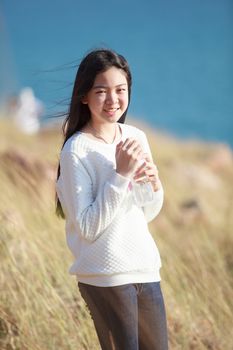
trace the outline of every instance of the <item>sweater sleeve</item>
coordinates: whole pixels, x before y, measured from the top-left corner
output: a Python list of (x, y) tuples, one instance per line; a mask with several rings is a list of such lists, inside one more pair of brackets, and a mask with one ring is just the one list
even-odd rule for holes
[(121, 205), (127, 192), (129, 181), (130, 180), (120, 175), (113, 169), (112, 173), (108, 180), (98, 192), (96, 198), (93, 198), (92, 187), (92, 180), (89, 174), (79, 158), (75, 153), (69, 152), (64, 152), (61, 156), (60, 164), (61, 168), (62, 189), (63, 207), (66, 216), (68, 216), (82, 237), (90, 241), (96, 240), (106, 228), (110, 225)]
[[(162, 185), (161, 184), (161, 188), (158, 191), (154, 192), (154, 198), (152, 202), (144, 206), (143, 209), (147, 222), (149, 222), (153, 220), (159, 213), (161, 210), (163, 203), (164, 197), (164, 193)], [(144, 132), (142, 130), (141, 132), (140, 139), (141, 139), (143, 150), (144, 148), (145, 153), (149, 154), (152, 160), (153, 159), (148, 141), (146, 136)]]

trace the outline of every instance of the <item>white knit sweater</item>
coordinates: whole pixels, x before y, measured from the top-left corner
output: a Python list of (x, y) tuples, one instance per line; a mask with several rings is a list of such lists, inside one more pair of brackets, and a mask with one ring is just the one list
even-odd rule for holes
[[(65, 143), (61, 153), (60, 162), (61, 173), (57, 183), (57, 192), (66, 216), (66, 230), (67, 244), (76, 259), (70, 269), (70, 273), (76, 275), (80, 282), (98, 286), (113, 286), (131, 283), (151, 282), (160, 280), (159, 270), (161, 266), (160, 256), (155, 243), (148, 229), (147, 223), (157, 216), (162, 206), (163, 200), (163, 189), (154, 193), (154, 201), (142, 208), (138, 207), (134, 202), (129, 178), (124, 177), (116, 172), (115, 152), (116, 144), (106, 144), (90, 138), (85, 133), (77, 132)], [(149, 146), (144, 132), (135, 127), (124, 124), (120, 124), (123, 142), (127, 137), (133, 137), (139, 140), (145, 152), (150, 153)]]

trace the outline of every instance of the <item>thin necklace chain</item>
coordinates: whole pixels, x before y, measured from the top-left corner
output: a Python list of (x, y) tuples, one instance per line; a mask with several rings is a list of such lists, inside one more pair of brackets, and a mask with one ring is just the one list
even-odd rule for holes
[(88, 123), (88, 127), (93, 131), (95, 137), (100, 139), (104, 141), (107, 144), (113, 144), (115, 142), (117, 133), (117, 124), (115, 124), (115, 132), (114, 137), (112, 141), (112, 142), (105, 141), (107, 140), (91, 125), (89, 121)]

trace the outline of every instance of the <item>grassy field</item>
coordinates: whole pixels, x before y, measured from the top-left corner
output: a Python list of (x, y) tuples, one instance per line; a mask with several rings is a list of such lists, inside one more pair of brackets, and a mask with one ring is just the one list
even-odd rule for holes
[[(23, 135), (8, 122), (0, 119), (0, 176), (1, 190), (0, 213), (0, 279), (1, 287), (0, 310), (0, 349), (9, 350), (17, 349), (22, 350), (94, 350), (99, 348), (90, 317), (78, 293), (75, 278), (67, 274), (72, 258), (66, 246), (64, 230), (64, 221), (57, 218), (54, 213), (54, 179), (61, 141), (61, 132), (57, 129), (46, 129), (34, 136)], [(233, 350), (233, 322), (232, 318), (233, 304), (233, 195), (232, 179), (233, 175), (233, 164), (232, 153), (226, 146), (193, 141), (182, 142), (168, 136), (149, 131), (148, 136), (165, 190), (165, 201), (163, 209), (158, 218), (149, 225), (159, 248), (163, 264), (161, 271), (163, 289), (167, 312), (170, 349), (175, 350), (197, 349), (226, 350)]]

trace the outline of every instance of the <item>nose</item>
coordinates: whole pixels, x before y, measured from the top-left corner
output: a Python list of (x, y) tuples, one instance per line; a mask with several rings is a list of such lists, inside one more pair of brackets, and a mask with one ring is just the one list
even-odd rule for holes
[(115, 104), (118, 100), (117, 94), (113, 91), (111, 92), (109, 92), (106, 97), (106, 104), (111, 105)]

